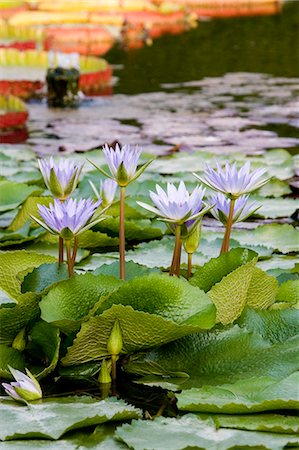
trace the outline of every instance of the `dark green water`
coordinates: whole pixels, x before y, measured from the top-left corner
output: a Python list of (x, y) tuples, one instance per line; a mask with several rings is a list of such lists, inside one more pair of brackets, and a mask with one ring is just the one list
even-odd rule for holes
[(281, 13), (276, 15), (222, 19), (215, 19), (205, 22), (199, 22), (197, 28), (177, 36), (166, 36), (154, 41), (153, 46), (125, 52), (115, 46), (106, 57), (111, 64), (123, 64), (123, 69), (114, 72), (120, 79), (114, 89), (115, 93), (133, 94), (161, 90), (160, 83), (172, 83), (196, 80), (209, 76), (221, 76), (228, 72), (254, 72), (271, 74), (275, 76), (292, 77), (299, 77), (299, 0), (295, 0), (284, 5)]

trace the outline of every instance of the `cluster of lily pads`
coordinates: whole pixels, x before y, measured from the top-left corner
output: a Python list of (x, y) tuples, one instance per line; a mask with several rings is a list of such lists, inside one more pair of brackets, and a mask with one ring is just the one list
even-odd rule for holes
[[(144, 171), (150, 160), (138, 168), (141, 149), (105, 146), (103, 151), (110, 173), (95, 164), (106, 178), (98, 190), (96, 178), (86, 184), (95, 194), (96, 200), (74, 197), (83, 165), (67, 160), (40, 160), (39, 165), (46, 185), (52, 196), (41, 197), (33, 190), (11, 223), (39, 225), (49, 234), (33, 227), (34, 236), (47, 237), (47, 247), (55, 243), (55, 254), (35, 252), (31, 243), (26, 250), (15, 250), (12, 244), (0, 254), (3, 275), (1, 300), (0, 361), (1, 376), (14, 382), (3, 385), (13, 400), (2, 396), (0, 414), (10, 414), (9, 425), (0, 437), (5, 440), (20, 438), (40, 438), (27, 445), (47, 446), (43, 439), (59, 439), (68, 431), (92, 426), (92, 432), (62, 437), (63, 445), (73, 448), (94, 443), (94, 448), (161, 448), (182, 449), (187, 447), (210, 448), (220, 441), (223, 449), (231, 448), (242, 441), (245, 445), (273, 449), (297, 444), (298, 422), (292, 413), (297, 405), (296, 393), (298, 362), (298, 315), (297, 302), (298, 277), (294, 270), (278, 271), (272, 275), (258, 267), (258, 255), (254, 250), (235, 245), (230, 238), (232, 225), (257, 212), (258, 203), (249, 203), (247, 194), (265, 185), (269, 178), (263, 169), (251, 170), (248, 162), (238, 170), (235, 164), (216, 165), (216, 170), (209, 166), (199, 178), (207, 187), (209, 194), (199, 185), (189, 192), (184, 182), (168, 182), (165, 189), (158, 184), (149, 194), (153, 206), (135, 194), (132, 201), (124, 196), (129, 184), (144, 172), (142, 184), (147, 182)], [(139, 409), (114, 398), (105, 398), (104, 392), (117, 393), (124, 375), (134, 380), (135, 385), (162, 387), (177, 400), (176, 413), (180, 418), (157, 418), (152, 422), (143, 420)], [(170, 234), (161, 240), (140, 244), (143, 251), (147, 248), (155, 264), (138, 264), (129, 257), (134, 251), (129, 243), (125, 262), (125, 241), (138, 241), (138, 229), (131, 224), (130, 217), (143, 214), (135, 211), (145, 211), (153, 225), (144, 231), (144, 241)], [(201, 245), (206, 246), (207, 230), (200, 244), (203, 215), (209, 214), (224, 224), (224, 238), (219, 246), (210, 241), (210, 258), (202, 265), (192, 263)], [(94, 261), (110, 259), (110, 264), (99, 265), (95, 269), (78, 261), (81, 252), (108, 229), (105, 249), (119, 245), (119, 254), (105, 253), (94, 255)], [(83, 379), (95, 384), (94, 396), (54, 398), (48, 397), (48, 390), (53, 391), (61, 379), (80, 385)], [(159, 244), (170, 246), (168, 263), (159, 264)], [(115, 430), (102, 422), (138, 419)], [(12, 229), (6, 233), (15, 244), (19, 243), (21, 234)], [(169, 415), (164, 400), (155, 413)], [(181, 263), (181, 252), (183, 245), (188, 255), (187, 265)], [(28, 415), (19, 430), (16, 425), (25, 411)], [(120, 186), (120, 202), (115, 199), (117, 186)], [(58, 420), (45, 426), (54, 413)], [(14, 401), (23, 400), (30, 408)], [(161, 228), (156, 221), (156, 215), (162, 221)], [(290, 411), (283, 416), (278, 410)], [(63, 264), (65, 248), (67, 265)]]

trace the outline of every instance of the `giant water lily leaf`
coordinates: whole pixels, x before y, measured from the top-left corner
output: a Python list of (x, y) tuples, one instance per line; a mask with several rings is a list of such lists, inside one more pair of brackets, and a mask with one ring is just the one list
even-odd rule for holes
[(41, 315), (42, 319), (57, 326), (67, 333), (77, 330), (80, 325), (80, 321), (87, 315), (92, 307), (99, 301), (100, 297), (108, 294), (120, 286), (122, 282), (110, 276), (99, 275), (95, 276), (89, 273), (81, 275), (76, 275), (72, 278), (61, 282), (57, 285), (52, 287), (44, 297), (40, 303)]
[(260, 335), (267, 340), (273, 343), (277, 343), (284, 342), (288, 339), (299, 334), (299, 311), (292, 308), (281, 310), (267, 310), (263, 311), (246, 308), (245, 309), (241, 316), (237, 322), (240, 326), (244, 327), (248, 330)]
[(204, 266), (198, 268), (191, 279), (190, 284), (198, 287), (206, 292), (210, 290), (212, 286), (222, 280), (222, 278), (239, 267), (240, 266), (245, 264), (257, 256), (256, 253), (247, 249), (238, 248), (236, 249), (231, 249), (229, 253), (224, 253), (216, 258), (213, 258), (207, 262)]
[(296, 446), (299, 442), (297, 435), (272, 434), (274, 433), (221, 429), (217, 429), (212, 419), (203, 420), (193, 414), (188, 414), (178, 419), (159, 417), (152, 421), (133, 421), (132, 424), (126, 424), (116, 430), (116, 437), (127, 444), (127, 446), (134, 450), (142, 450), (147, 449), (162, 450), (169, 449), (173, 450), (198, 449), (228, 450), (234, 448), (248, 448), (268, 450), (283, 450), (288, 444)]
[[(268, 375), (274, 377), (281, 377), (286, 376), (298, 369), (299, 352), (298, 347), (299, 338), (296, 336), (284, 342), (273, 345), (267, 340), (256, 333), (235, 326), (222, 331), (217, 330), (203, 334), (199, 333), (183, 338), (143, 354), (133, 355), (126, 364), (125, 370), (131, 373), (142, 375), (163, 375), (175, 377), (182, 373), (195, 379), (201, 384), (225, 383), (250, 377)], [(194, 385), (191, 379), (191, 386)]]
[(40, 255), (36, 253), (31, 252), (27, 252), (23, 250), (16, 250), (18, 251), (4, 252), (0, 252), (0, 256), (1, 280), (0, 285), (1, 289), (9, 295), (16, 299), (18, 299), (21, 295), (21, 283), (17, 276), (18, 273), (25, 270), (28, 270), (28, 272), (33, 268), (38, 266), (44, 263), (54, 262), (56, 260), (53, 257), (45, 255)]
[(8, 365), (14, 368), (22, 371), (25, 367), (25, 358), (21, 352), (13, 348), (3, 344), (0, 344), (0, 377), (8, 379), (12, 379), (13, 378), (10, 371), (9, 372)]
[(179, 394), (177, 394), (178, 402), (178, 408), (185, 411), (200, 412), (214, 412), (231, 413), (229, 414), (267, 411), (281, 409), (298, 409), (299, 405), (298, 389), (299, 377), (299, 373), (296, 372), (279, 381), (269, 377), (251, 378), (239, 381), (234, 384), (227, 384), (219, 386), (206, 386), (184, 390)]
[(100, 313), (114, 304), (130, 305), (133, 309), (159, 315), (167, 319), (173, 320), (178, 323), (186, 323), (196, 325), (203, 329), (210, 329), (215, 323), (215, 308), (207, 294), (206, 294), (198, 288), (190, 285), (184, 280), (162, 274), (156, 274), (154, 273), (147, 276), (139, 277), (127, 282), (98, 306), (97, 313)]
[(251, 431), (263, 431), (275, 433), (283, 433), (290, 434), (299, 432), (299, 420), (298, 416), (276, 414), (270, 413), (231, 415), (221, 414), (205, 414), (203, 413), (198, 416), (203, 419), (210, 418), (213, 420), (217, 428), (226, 428), (239, 429)]
[(11, 344), (18, 333), (21, 329), (25, 327), (30, 323), (34, 321), (38, 318), (40, 314), (39, 304), (40, 296), (34, 293), (28, 293), (21, 295), (18, 299), (18, 304), (12, 307), (2, 307), (0, 310), (0, 320), (1, 324), (0, 331), (0, 343)]
[(54, 264), (43, 264), (33, 270), (25, 276), (21, 287), (22, 293), (31, 292), (41, 292), (48, 288), (55, 283), (69, 278), (67, 266), (66, 264), (52, 263)]
[(19, 230), (21, 228), (27, 223), (27, 221), (31, 220), (31, 215), (38, 217), (38, 204), (47, 206), (54, 201), (52, 197), (42, 197), (30, 196), (23, 204), (21, 208), (19, 209), (18, 213), (10, 225), (9, 229), (13, 231)]
[(99, 359), (108, 355), (107, 344), (111, 331), (116, 320), (119, 321), (123, 342), (122, 353), (129, 353), (158, 346), (194, 332), (200, 328), (191, 325), (179, 324), (172, 320), (168, 320), (158, 315), (140, 311), (136, 311), (130, 306), (114, 305), (99, 316), (90, 318), (87, 322), (84, 322), (73, 344), (68, 350), (66, 356), (62, 358), (63, 365), (73, 365)]
[(46, 367), (39, 367), (35, 366), (30, 368), (32, 373), (36, 375), (38, 379), (44, 378), (46, 376), (55, 369), (58, 362), (59, 357), (60, 341), (60, 334), (58, 329), (43, 321), (37, 321), (32, 328), (29, 334), (29, 343), (26, 349), (32, 356), (40, 360), (46, 361)]
[(141, 417), (141, 411), (128, 404), (121, 400), (117, 400), (114, 398), (100, 401), (86, 396), (83, 397), (48, 398), (38, 402), (31, 402), (30, 409), (25, 406), (5, 397), (1, 397), (0, 408), (0, 416), (1, 422), (6, 424), (0, 432), (0, 440), (7, 440), (25, 438), (36, 438), (58, 439), (67, 431), (107, 422), (108, 421), (127, 420)]
[(25, 184), (20, 183), (16, 183), (8, 181), (0, 181), (0, 211), (4, 211), (11, 210), (16, 208), (28, 197), (33, 194), (38, 194), (44, 191), (36, 186), (29, 186)]
[(86, 248), (97, 248), (106, 247), (116, 247), (119, 243), (119, 239), (117, 238), (113, 238), (109, 236), (105, 233), (98, 231), (87, 230), (78, 236), (79, 247)]

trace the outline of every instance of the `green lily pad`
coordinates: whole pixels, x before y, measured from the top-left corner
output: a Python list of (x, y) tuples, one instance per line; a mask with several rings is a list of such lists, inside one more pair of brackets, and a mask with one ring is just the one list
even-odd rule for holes
[(100, 297), (107, 295), (120, 286), (122, 282), (110, 276), (98, 275), (88, 274), (76, 275), (72, 278), (61, 282), (57, 285), (53, 286), (49, 291), (42, 299), (40, 303), (41, 315), (42, 319), (58, 327), (65, 332), (69, 333), (78, 329), (83, 318), (87, 316), (92, 307), (99, 301)]
[(193, 276), (190, 280), (190, 284), (194, 285), (207, 292), (212, 288), (212, 286), (222, 280), (222, 278), (239, 267), (245, 264), (257, 256), (256, 252), (246, 249), (239, 248), (235, 249), (231, 249), (228, 253), (224, 253), (216, 258), (213, 258), (201, 267), (196, 270)]
[(141, 411), (128, 404), (121, 400), (117, 400), (113, 398), (99, 401), (90, 397), (86, 396), (82, 397), (47, 398), (37, 402), (31, 402), (29, 409), (25, 406), (5, 397), (1, 397), (0, 408), (0, 419), (5, 425), (0, 433), (0, 440), (7, 440), (25, 438), (35, 438), (58, 439), (68, 431), (89, 426), (100, 424), (108, 421), (127, 420), (141, 417)]
[(19, 209), (18, 213), (10, 225), (9, 229), (13, 231), (19, 230), (21, 228), (29, 221), (31, 220), (31, 215), (38, 216), (38, 204), (44, 205), (48, 207), (50, 203), (53, 203), (53, 198), (49, 196), (50, 197), (42, 197), (30, 196), (23, 204), (21, 208)]
[(296, 280), (289, 280), (281, 284), (277, 293), (276, 300), (277, 301), (288, 302), (294, 304), (298, 303), (299, 301), (299, 280), (294, 279)]
[(0, 377), (7, 379), (13, 379), (12, 375), (8, 368), (10, 366), (16, 369), (23, 371), (25, 367), (25, 358), (21, 352), (13, 348), (3, 344), (0, 344)]
[(299, 334), (299, 311), (292, 308), (281, 310), (255, 310), (250, 308), (246, 308), (237, 322), (241, 327), (244, 327), (248, 330), (258, 334), (272, 343), (277, 343), (284, 342), (290, 338)]
[(113, 238), (104, 233), (97, 231), (88, 230), (78, 236), (78, 239), (79, 247), (85, 248), (89, 248), (114, 247), (118, 246), (119, 242), (119, 238)]
[(288, 444), (297, 446), (299, 440), (297, 436), (284, 434), (222, 429), (217, 429), (212, 419), (202, 420), (197, 416), (193, 414), (188, 414), (178, 419), (159, 417), (152, 421), (133, 421), (132, 424), (126, 424), (116, 430), (116, 438), (127, 444), (128, 447), (134, 450), (142, 450), (146, 449), (163, 450), (167, 449), (176, 450), (196, 449), (200, 450), (204, 449), (227, 450), (235, 448), (246, 448), (272, 450), (283, 450)]
[(49, 263), (54, 262), (54, 258), (50, 256), (37, 254), (32, 252), (27, 252), (23, 250), (16, 250), (18, 251), (4, 252), (0, 252), (0, 256), (1, 278), (0, 286), (3, 291), (13, 298), (18, 299), (21, 295), (21, 283), (16, 274), (27, 269), (29, 273), (31, 269), (40, 265), (44, 263)]
[(30, 368), (31, 372), (39, 379), (43, 378), (54, 370), (59, 360), (60, 338), (60, 334), (58, 329), (43, 321), (37, 321), (32, 328), (29, 334), (29, 344), (25, 350), (38, 359), (46, 360), (46, 366), (42, 367), (32, 366)]
[(21, 289), (22, 293), (31, 292), (42, 292), (48, 288), (55, 283), (69, 278), (67, 266), (64, 264), (54, 263), (52, 264), (43, 264), (36, 268), (31, 272), (26, 275), (22, 283)]
[(16, 336), (20, 330), (37, 319), (40, 314), (39, 304), (40, 296), (34, 293), (27, 293), (19, 296), (18, 300), (18, 304), (12, 307), (2, 307), (0, 310), (0, 320), (1, 324), (0, 331), (0, 343), (11, 344)]
[(158, 348), (130, 357), (125, 366), (127, 372), (143, 376), (150, 375), (170, 376), (174, 377), (179, 376), (183, 373), (187, 376), (192, 377), (189, 384), (194, 386), (194, 382), (201, 384), (213, 384), (226, 383), (241, 379), (266, 375), (279, 378), (290, 374), (299, 368), (298, 335), (284, 342), (273, 345), (267, 340), (255, 332), (240, 328), (236, 325), (231, 328), (196, 334), (182, 338)]
[(297, 390), (299, 381), (299, 373), (296, 372), (279, 381), (269, 377), (251, 378), (239, 381), (234, 384), (227, 384), (219, 386), (206, 386), (185, 390), (181, 394), (177, 394), (178, 402), (178, 407), (180, 410), (194, 412), (205, 412), (239, 414), (251, 412), (258, 412), (282, 409), (298, 409), (299, 405), (299, 399), (297, 394)]
[(62, 358), (63, 365), (75, 365), (102, 358), (108, 355), (107, 344), (111, 331), (116, 320), (118, 319), (122, 335), (123, 345), (121, 353), (125, 354), (157, 346), (195, 332), (200, 328), (191, 325), (179, 324), (171, 320), (168, 320), (158, 315), (134, 310), (131, 306), (113, 305), (111, 308), (105, 311), (99, 316), (95, 317), (91, 317), (88, 321), (83, 323), (81, 329), (77, 335), (72, 346), (68, 348), (66, 356)]
[(109, 308), (115, 304), (130, 305), (133, 309), (159, 315), (167, 319), (173, 320), (178, 323), (186, 323), (198, 326), (202, 329), (210, 329), (215, 323), (215, 308), (207, 294), (198, 288), (190, 285), (184, 280), (162, 274), (156, 274), (154, 273), (147, 276), (136, 278), (127, 282), (100, 304), (97, 309), (98, 314)]
[(212, 418), (217, 428), (228, 428), (252, 431), (264, 431), (274, 433), (283, 433), (290, 434), (299, 432), (299, 418), (296, 416), (266, 413), (262, 413), (258, 414), (229, 415), (223, 414), (199, 414), (199, 417), (203, 419)]
[[(161, 238), (166, 230), (166, 226), (164, 223), (156, 221), (153, 225), (150, 220), (125, 220), (125, 237), (127, 241), (140, 241)], [(102, 221), (96, 225), (96, 229), (102, 232), (114, 237), (118, 237), (119, 233), (119, 229), (120, 223), (119, 217), (114, 218), (108, 218)]]
[(15, 209), (31, 195), (36, 194), (43, 192), (43, 189), (36, 186), (29, 186), (25, 184), (21, 183), (16, 183), (8, 181), (0, 181), (0, 211), (5, 211)]
[[(48, 242), (42, 241), (37, 243), (29, 244), (26, 245), (25, 250), (30, 252), (34, 252), (40, 254), (52, 256), (56, 259), (54, 260), (57, 261), (58, 257), (58, 236), (54, 238), (56, 242), (52, 244)], [(76, 255), (76, 263), (80, 262), (81, 261), (87, 257), (90, 253), (88, 250), (84, 249), (78, 248)]]
[(275, 199), (263, 198), (255, 196), (251, 198), (262, 206), (254, 214), (266, 218), (273, 218), (271, 219), (286, 217), (290, 217), (298, 208), (298, 200), (291, 198), (284, 198), (282, 202), (281, 198)]
[[(128, 261), (125, 266), (126, 270), (126, 280), (128, 281), (134, 278), (142, 276), (148, 275), (153, 272), (157, 272), (160, 270), (153, 268), (149, 268), (140, 264), (135, 263), (132, 261)], [(100, 274), (105, 275), (110, 275), (116, 278), (120, 278), (120, 265), (118, 261), (113, 262), (115, 263), (109, 264), (104, 264), (94, 271), (94, 275)]]
[(291, 193), (291, 189), (286, 181), (282, 181), (278, 179), (274, 178), (270, 180), (263, 186), (257, 191), (258, 195), (262, 197), (271, 197), (278, 198)]

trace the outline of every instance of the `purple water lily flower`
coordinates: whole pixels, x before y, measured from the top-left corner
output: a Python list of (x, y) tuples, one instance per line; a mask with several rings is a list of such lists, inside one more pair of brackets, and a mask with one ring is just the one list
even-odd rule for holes
[(26, 369), (26, 376), (24, 373), (9, 366), (9, 369), (16, 381), (11, 383), (2, 383), (6, 393), (15, 400), (25, 402), (36, 400), (42, 398), (42, 393), (41, 388), (38, 382), (30, 372)]
[(93, 182), (89, 181), (90, 184), (95, 194), (98, 199), (102, 198), (102, 206), (107, 206), (112, 204), (114, 200), (116, 192), (116, 190), (118, 186), (117, 182), (112, 179), (108, 178), (103, 181), (104, 180), (100, 180), (100, 191), (98, 191)]
[[(230, 208), (230, 200), (225, 195), (221, 193), (210, 195), (209, 199), (210, 203), (215, 205), (211, 210), (211, 213), (214, 217), (225, 225), (227, 225)], [(245, 220), (251, 215), (258, 210), (261, 206), (254, 202), (248, 203), (249, 196), (241, 196), (236, 199), (234, 207), (232, 222), (233, 223), (241, 222)]]
[(211, 167), (207, 166), (204, 178), (201, 177), (194, 173), (194, 176), (213, 190), (221, 192), (230, 198), (234, 199), (258, 189), (270, 180), (267, 178), (262, 178), (266, 171), (266, 169), (261, 168), (250, 172), (250, 162), (248, 161), (238, 171), (235, 163), (231, 166), (227, 161), (223, 169), (218, 162), (216, 162), (217, 170), (212, 169)]
[(101, 203), (101, 199), (96, 202), (89, 199), (82, 199), (78, 200), (70, 198), (65, 202), (61, 202), (54, 198), (54, 203), (49, 205), (49, 207), (42, 205), (38, 205), (38, 211), (44, 222), (33, 216), (32, 217), (36, 222), (52, 234), (58, 234), (66, 239), (80, 234), (88, 229), (104, 218), (98, 218), (105, 210), (100, 211), (96, 216), (94, 216)]
[(74, 191), (77, 185), (78, 181), (83, 165), (79, 163), (75, 164), (72, 160), (61, 159), (58, 163), (54, 162), (52, 156), (49, 160), (43, 159), (38, 160), (39, 167), (44, 179), (46, 185), (53, 195), (55, 197), (64, 200)]
[(142, 207), (159, 216), (162, 220), (179, 225), (186, 224), (190, 226), (210, 208), (203, 209), (203, 204), (202, 200), (205, 193), (205, 189), (203, 189), (199, 186), (196, 187), (190, 195), (187, 190), (183, 181), (181, 181), (177, 189), (173, 183), (167, 183), (167, 191), (164, 191), (157, 183), (156, 188), (156, 193), (151, 191), (150, 192), (150, 196), (155, 206), (152, 206), (142, 202), (136, 202)]
[(109, 147), (106, 143), (103, 148), (103, 152), (105, 156), (108, 166), (110, 170), (110, 175), (102, 169), (93, 163), (92, 163), (99, 171), (107, 177), (113, 179), (117, 182), (119, 186), (126, 187), (129, 183), (138, 178), (152, 161), (152, 160), (147, 161), (142, 167), (137, 170), (138, 161), (141, 155), (142, 149), (137, 146), (133, 147), (129, 145), (125, 145), (120, 148), (119, 144), (116, 144), (115, 148)]

